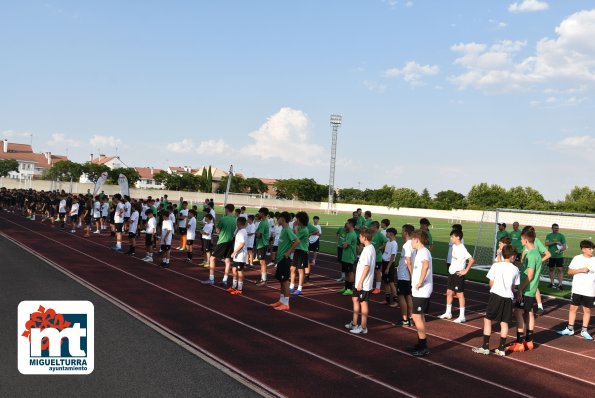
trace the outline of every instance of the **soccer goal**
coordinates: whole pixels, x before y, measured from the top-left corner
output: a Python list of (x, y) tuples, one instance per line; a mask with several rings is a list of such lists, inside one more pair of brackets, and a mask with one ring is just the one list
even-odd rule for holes
[[(482, 220), (479, 226), (473, 256), (478, 268), (488, 270), (494, 260), (497, 248), (498, 224), (505, 223), (507, 232), (513, 231), (513, 222), (518, 222), (520, 230), (529, 225), (535, 228), (537, 238), (545, 244), (546, 236), (552, 232), (551, 228), (554, 223), (559, 225), (559, 232), (566, 237), (566, 248), (563, 252), (564, 258), (564, 263), (566, 267), (574, 256), (581, 253), (579, 245), (580, 241), (585, 239), (592, 240), (595, 235), (595, 214), (568, 213), (507, 209), (497, 209), (483, 212)], [(546, 263), (542, 270), (542, 275), (547, 275), (549, 269)]]

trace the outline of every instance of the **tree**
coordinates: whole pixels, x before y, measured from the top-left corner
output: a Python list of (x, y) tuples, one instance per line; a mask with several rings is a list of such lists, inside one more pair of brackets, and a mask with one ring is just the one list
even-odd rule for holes
[(257, 178), (246, 178), (241, 185), (241, 191), (244, 192), (254, 194), (262, 194), (268, 191), (267, 185), (261, 180)]
[(507, 207), (508, 203), (507, 193), (505, 189), (498, 185), (489, 185), (486, 183), (482, 183), (475, 185), (473, 185), (467, 196), (467, 202), (470, 208), (477, 209), (490, 209)]
[(77, 181), (81, 176), (83, 172), (83, 167), (81, 164), (67, 160), (63, 160), (56, 163), (49, 169), (45, 172), (43, 178), (48, 180), (71, 181), (69, 180)]
[(276, 196), (281, 199), (292, 199), (308, 201), (319, 201), (326, 200), (328, 193), (328, 186), (319, 184), (313, 179), (304, 178), (306, 179), (293, 179), (277, 180), (274, 186), (276, 190), (277, 194)]
[(420, 196), (420, 207), (423, 208), (430, 208), (432, 204), (432, 199), (430, 194), (427, 188), (426, 189), (425, 187)]
[(436, 194), (432, 204), (435, 209), (445, 210), (458, 209), (462, 209), (466, 208), (465, 197), (463, 194), (451, 190), (441, 191)]
[(595, 212), (595, 191), (590, 189), (588, 186), (581, 187), (575, 186), (566, 196), (564, 201), (559, 203), (559, 206), (563, 209), (568, 211), (581, 212)]
[(113, 184), (118, 184), (118, 179), (120, 174), (126, 175), (128, 182), (129, 186), (133, 187), (136, 182), (140, 180), (140, 176), (138, 172), (133, 168), (114, 168), (108, 172), (108, 183)]
[(408, 188), (396, 188), (393, 193), (393, 207), (407, 207), (414, 208), (419, 206), (420, 200), (420, 196), (415, 190)]
[(18, 172), (19, 166), (18, 161), (14, 159), (6, 159), (4, 160), (0, 160), (0, 177), (4, 177), (8, 176), (11, 171), (14, 172)]
[(540, 210), (548, 208), (548, 203), (538, 191), (530, 187), (522, 187), (518, 186), (509, 189), (507, 192), (507, 201), (506, 206), (510, 208), (519, 209), (523, 209)]
[[(338, 199), (340, 202), (347, 203), (355, 203), (363, 201), (363, 197), (364, 197), (363, 193), (360, 189), (352, 188), (344, 188), (339, 190)], [(392, 193), (391, 195), (391, 201), (392, 199)]]
[[(233, 175), (231, 180), (230, 187), (230, 192), (242, 192), (242, 185), (244, 181), (243, 177), (237, 175)], [(227, 187), (227, 183), (229, 176), (226, 176), (222, 177), (218, 188), (217, 193), (225, 193)]]
[(213, 182), (212, 171), (211, 166), (209, 166), (207, 174), (207, 180), (205, 184), (205, 188), (206, 188), (205, 192), (211, 193), (213, 190)]
[(366, 189), (363, 193), (363, 199), (366, 204), (370, 204), (388, 206), (392, 205), (394, 189), (396, 189), (391, 186), (385, 185), (379, 189)]
[(109, 172), (110, 168), (103, 164), (98, 164), (87, 162), (82, 167), (83, 173), (86, 173), (87, 179), (95, 183), (97, 182), (103, 172)]

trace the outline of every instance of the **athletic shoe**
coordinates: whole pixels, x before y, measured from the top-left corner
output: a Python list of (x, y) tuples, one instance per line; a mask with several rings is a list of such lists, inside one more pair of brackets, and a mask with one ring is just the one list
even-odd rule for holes
[(175, 248), (177, 249), (175, 250), (179, 250), (183, 249), (179, 246)]
[(295, 290), (295, 288), (290, 288), (290, 293), (293, 294)]
[(345, 328), (349, 330), (351, 330), (357, 327), (357, 325), (353, 325), (352, 322), (347, 323), (349, 324), (345, 324)]
[(562, 330), (557, 332), (558, 334), (563, 335), (574, 335), (574, 330), (571, 330), (567, 328), (566, 328)]
[(208, 263), (203, 263), (203, 268), (210, 268), (210, 264)]
[(398, 304), (395, 302), (391, 303), (393, 304), (389, 304), (389, 307), (394, 308), (398, 307)]
[(227, 288), (228, 284), (227, 281), (223, 281), (223, 279), (220, 283), (219, 281), (219, 285), (225, 288)]
[(523, 352), (525, 351), (525, 347), (523, 343), (515, 342), (514, 343), (507, 347), (506, 350), (506, 351), (517, 352)]
[(343, 277), (341, 277), (335, 280), (338, 282), (344, 282), (345, 280), (345, 278)]
[(266, 282), (267, 283), (265, 280), (261, 280), (255, 284), (257, 285), (255, 286), (261, 286), (259, 287), (266, 286)]
[(273, 266), (274, 264), (274, 262), (269, 262), (267, 265), (267, 267)]
[(296, 290), (293, 292), (292, 293), (293, 296), (298, 296), (302, 294), (302, 291), (300, 290)]
[(558, 285), (558, 289), (561, 291), (565, 290), (564, 289), (564, 286), (562, 285)]
[(429, 354), (430, 354), (430, 350), (426, 347), (422, 348), (420, 348), (412, 352), (412, 355), (417, 356), (425, 356)]
[(466, 321), (467, 320), (463, 317), (459, 317), (452, 322), (454, 323), (465, 323)]
[(394, 326), (400, 327), (411, 326), (408, 320), (404, 320), (402, 319), (394, 323)]
[(448, 319), (448, 320), (452, 319), (452, 314), (450, 313), (445, 313), (439, 316), (440, 319)]
[(524, 342), (525, 351), (529, 351), (534, 349), (534, 345), (533, 341)]
[(374, 289), (370, 292), (375, 295), (376, 295), (381, 293), (381, 290), (377, 288)]
[(351, 289), (345, 289), (342, 294), (344, 296), (352, 296), (353, 292)]
[(496, 350), (495, 348), (494, 354), (498, 355), (499, 356), (506, 356), (505, 349), (503, 349), (497, 348)]
[(185, 262), (190, 263), (192, 263), (192, 260), (189, 258), (188, 257), (185, 261)]
[(232, 293), (236, 290), (235, 288), (231, 287), (230, 287), (226, 289), (227, 292)]
[(340, 294), (341, 294), (346, 290), (348, 289), (344, 287), (342, 289), (337, 292)]
[(73, 233), (76, 233), (76, 230), (72, 230), (69, 232)]
[(121, 251), (121, 247), (113, 246), (110, 248), (115, 251)]
[(593, 340), (593, 337), (586, 331), (582, 331), (580, 335), (582, 335), (580, 336), (587, 340)]
[(129, 251), (125, 253), (130, 256), (134, 256), (135, 255), (135, 251)]
[(213, 285), (215, 284), (214, 280), (209, 279), (209, 280), (200, 281), (202, 284), (207, 285)]
[(472, 352), (479, 354), (488, 355), (490, 354), (490, 350), (482, 347), (473, 347), (472, 350)]
[(268, 306), (275, 307), (282, 305), (283, 304), (279, 301), (276, 302), (271, 304)]
[(243, 295), (243, 291), (241, 290), (236, 290), (238, 289), (234, 290), (234, 291), (230, 293), (233, 295)]
[(290, 309), (289, 305), (286, 305), (281, 303), (281, 304), (273, 308), (276, 310), (283, 311), (289, 311)]
[(310, 277), (310, 276), (311, 275), (307, 274), (306, 273), (304, 281), (307, 283), (308, 281), (309, 283)]
[(153, 258), (148, 256), (144, 258), (143, 261), (152, 263), (153, 262)]
[(540, 316), (544, 314), (544, 310), (545, 309), (538, 307), (536, 314), (536, 315)]
[(350, 330), (350, 333), (357, 334), (367, 334), (368, 331), (367, 328), (363, 328), (359, 325)]
[(554, 284), (550, 283), (549, 285), (548, 283), (548, 288), (554, 288), (557, 286)]

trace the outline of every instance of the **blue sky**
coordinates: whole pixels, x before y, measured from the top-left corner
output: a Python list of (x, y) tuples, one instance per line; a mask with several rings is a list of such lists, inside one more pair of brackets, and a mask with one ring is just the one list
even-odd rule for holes
[(372, 188), (385, 184), (437, 191), (451, 188), (466, 194), (473, 183), (486, 182), (508, 186), (531, 186), (543, 192), (547, 199), (560, 199), (575, 185), (593, 185), (591, 173), (595, 165), (595, 137), (593, 123), (595, 76), (595, 1), (570, 1), (438, 1), (238, 1), (194, 1), (38, 1), (0, 2), (0, 138), (27, 143), (32, 132), (35, 150), (69, 155), (74, 161), (86, 161), (91, 153), (118, 154), (130, 166), (213, 165), (227, 169), (230, 164), (247, 176), (278, 178), (310, 177), (327, 184), (331, 141), (329, 119), (331, 112), (344, 115), (339, 134), (336, 186)]

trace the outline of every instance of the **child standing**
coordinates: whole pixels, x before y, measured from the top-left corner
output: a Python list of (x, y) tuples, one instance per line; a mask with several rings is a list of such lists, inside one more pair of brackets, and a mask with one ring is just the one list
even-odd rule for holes
[(341, 261), (342, 263), (342, 271), (345, 275), (345, 287), (338, 292), (345, 296), (350, 296), (354, 293), (352, 292), (354, 278), (353, 269), (356, 258), (357, 242), (358, 239), (355, 230), (356, 221), (352, 218), (347, 221), (346, 228), (347, 233), (344, 240)]
[(402, 226), (401, 235), (405, 243), (403, 244), (399, 264), (397, 270), (397, 292), (402, 318), (394, 324), (397, 326), (413, 326), (412, 313), (413, 308), (412, 295), (411, 276), (413, 268), (413, 261), (415, 257), (412, 245), (411, 237), (414, 231), (413, 225), (407, 224)]
[(193, 244), (195, 239), (196, 233), (196, 220), (197, 212), (193, 208), (188, 211), (186, 226), (186, 234), (185, 239), (186, 246), (185, 248), (187, 252), (187, 257), (186, 261), (191, 264), (193, 257)]
[(237, 217), (237, 229), (234, 242), (234, 249), (231, 255), (233, 262), (233, 266), (232, 270), (233, 274), (232, 286), (226, 290), (234, 295), (243, 295), (243, 271), (246, 264), (247, 256), (247, 245), (246, 245), (248, 238), (246, 228), (246, 218), (242, 217)]
[(293, 253), (300, 242), (289, 225), (291, 219), (289, 212), (282, 212), (278, 218), (278, 222), (282, 229), (279, 240), (278, 250), (276, 259), (277, 263), (276, 270), (276, 279), (281, 283), (281, 292), (279, 300), (271, 305), (275, 310), (283, 310), (287, 311), (290, 309), (289, 304), (290, 294), (289, 290), (290, 266), (291, 262), (290, 257)]
[(398, 248), (398, 244), (396, 241), (396, 231), (393, 227), (386, 230), (386, 236), (388, 240), (385, 246), (382, 256), (382, 276), (384, 284), (384, 289), (386, 296), (386, 303), (393, 308), (397, 306), (395, 299), (397, 297), (397, 293), (395, 285), (395, 261)]
[(145, 239), (146, 255), (143, 261), (149, 262), (153, 262), (153, 247), (155, 243), (155, 236), (157, 228), (157, 223), (154, 215), (152, 209), (146, 210), (147, 219), (145, 231)]
[(130, 246), (128, 251), (124, 254), (131, 255), (135, 255), (135, 249), (137, 232), (140, 216), (139, 212), (140, 206), (138, 203), (134, 203), (131, 208), (131, 213), (130, 217), (128, 221), (128, 234)]
[(165, 268), (169, 268), (171, 245), (174, 227), (171, 219), (169, 210), (164, 210), (162, 213), (162, 221), (160, 245), (161, 251), (163, 256), (161, 266)]
[(254, 247), (256, 228), (254, 221), (255, 218), (254, 215), (248, 215), (247, 218), (246, 232), (247, 236), (247, 255), (248, 257), (247, 264), (252, 267), (252, 265), (254, 258)]
[[(353, 320), (344, 326), (355, 334), (368, 334), (367, 321), (369, 310), (368, 306), (369, 298), (373, 286), (374, 280), (373, 271), (375, 267), (376, 257), (376, 250), (372, 244), (371, 240), (374, 233), (369, 229), (364, 230), (366, 231), (361, 232), (359, 238), (360, 242), (364, 247), (360, 255), (356, 270), (355, 283), (352, 296), (353, 310)], [(358, 326), (358, 319), (361, 315), (361, 321)]]
[(210, 213), (206, 213), (203, 219), (204, 224), (201, 232), (202, 244), (202, 249), (205, 259), (203, 263), (203, 267), (208, 268), (210, 265), (210, 259), (212, 251), (212, 233), (214, 224), (212, 215)]
[(413, 232), (411, 241), (412, 248), (416, 250), (412, 273), (412, 288), (413, 318), (418, 334), (418, 342), (413, 348), (412, 354), (415, 356), (424, 356), (430, 353), (427, 343), (425, 315), (429, 310), (430, 299), (433, 289), (432, 264), (432, 257), (430, 251), (425, 245), (428, 244), (428, 234), (422, 230), (417, 230)]

